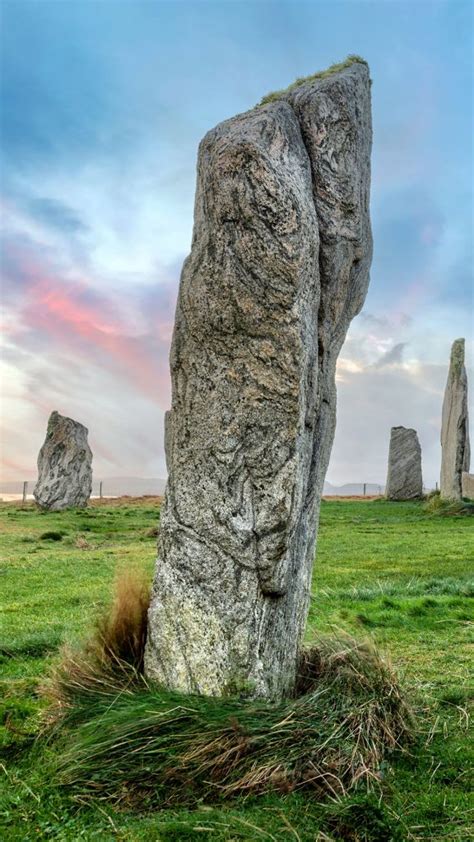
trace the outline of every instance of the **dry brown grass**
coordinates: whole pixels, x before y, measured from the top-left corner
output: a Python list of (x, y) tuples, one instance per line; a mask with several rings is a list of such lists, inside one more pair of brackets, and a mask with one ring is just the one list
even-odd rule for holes
[(42, 692), (52, 704), (47, 711), (45, 721), (47, 727), (54, 725), (59, 726), (63, 720), (72, 714), (80, 699), (91, 697), (91, 693), (100, 691), (103, 686), (114, 687), (118, 692), (140, 681), (143, 673), (147, 626), (147, 616), (150, 599), (150, 585), (143, 575), (135, 571), (121, 570), (116, 578), (112, 603), (97, 617), (92, 635), (79, 650), (68, 647), (63, 647), (61, 660), (42, 687)]
[(221, 698), (179, 694), (147, 682), (143, 674), (149, 598), (148, 584), (134, 572), (124, 571), (117, 577), (112, 604), (97, 620), (93, 635), (80, 652), (66, 651), (45, 692), (52, 703), (45, 723), (52, 733), (67, 735), (60, 757), (60, 779), (66, 784), (116, 799), (167, 799), (167, 803), (184, 803), (201, 797), (210, 798), (309, 788), (338, 798), (362, 782), (368, 789), (378, 782), (382, 763), (387, 753), (402, 747), (410, 740), (413, 726), (412, 715), (389, 664), (371, 646), (346, 636), (320, 639), (311, 649), (303, 651), (294, 698), (273, 705), (259, 699)]
[(143, 575), (139, 576), (136, 571), (130, 571), (124, 570), (116, 577), (113, 601), (108, 612), (104, 612), (97, 622), (97, 631), (95, 639), (98, 655), (101, 661), (120, 661), (131, 665), (139, 673), (143, 673), (143, 661), (147, 630), (147, 615), (150, 599), (150, 587)]
[(184, 804), (206, 799), (310, 789), (319, 797), (327, 795), (337, 799), (360, 785), (369, 790), (379, 785), (383, 763), (389, 753), (404, 746), (412, 740), (413, 717), (392, 671), (373, 649), (350, 638), (322, 639), (305, 657), (298, 697), (272, 705), (260, 700), (225, 699), (172, 693), (142, 680), (123, 685), (116, 679), (93, 684), (89, 677), (82, 687), (73, 686), (70, 694), (71, 708), (65, 720), (68, 741), (61, 755), (59, 773), (62, 782), (80, 791), (132, 803), (144, 800), (151, 804)]
[(249, 699), (208, 697), (175, 693), (147, 682), (142, 673), (146, 628), (147, 590), (131, 575), (120, 576), (110, 613), (98, 622), (95, 635), (80, 655), (67, 653), (46, 692), (53, 703), (46, 725), (53, 726), (52, 733), (67, 736), (60, 753), (59, 780), (75, 789), (129, 802), (148, 801), (164, 804), (190, 803), (197, 799), (309, 789), (337, 798), (361, 784), (370, 789), (379, 782), (381, 765), (388, 753), (403, 746), (412, 739), (413, 717), (391, 668), (372, 647), (347, 637), (321, 639), (312, 649), (304, 652), (295, 697), (275, 704)]
[(96, 507), (104, 506), (109, 507), (134, 506), (141, 506), (145, 503), (152, 505), (161, 506), (164, 498), (162, 495), (154, 495), (132, 496), (123, 495), (119, 497), (90, 498), (87, 506)]
[(74, 541), (74, 546), (78, 549), (89, 549), (91, 545), (83, 535), (77, 535)]

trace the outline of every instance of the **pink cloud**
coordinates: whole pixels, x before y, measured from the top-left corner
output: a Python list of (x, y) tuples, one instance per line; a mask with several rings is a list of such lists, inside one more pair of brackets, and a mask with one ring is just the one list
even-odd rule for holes
[(134, 336), (132, 330), (123, 319), (118, 317), (110, 300), (97, 294), (90, 283), (81, 278), (81, 281), (65, 279), (38, 260), (35, 264), (30, 255), (17, 255), (24, 280), (23, 295), (18, 307), (18, 319), (16, 328), (10, 328), (10, 336), (24, 334), (26, 329), (49, 346), (53, 341), (56, 352), (71, 351), (75, 357), (79, 357), (93, 365), (107, 368), (126, 381), (128, 386), (139, 391), (146, 397), (166, 408), (169, 403), (170, 388), (167, 357), (172, 329), (169, 307), (162, 313), (155, 314), (151, 321), (147, 313), (147, 331), (138, 336)]

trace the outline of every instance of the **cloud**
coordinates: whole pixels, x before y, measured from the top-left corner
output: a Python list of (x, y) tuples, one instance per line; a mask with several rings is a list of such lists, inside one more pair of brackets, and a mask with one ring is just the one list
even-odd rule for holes
[(2, 475), (4, 479), (18, 480), (34, 478), (36, 471), (36, 458), (45, 436), (48, 417), (53, 408), (76, 419), (88, 427), (90, 444), (94, 454), (93, 467), (95, 479), (116, 475), (166, 476), (164, 455), (162, 450), (163, 432), (163, 413), (157, 403), (143, 396), (139, 391), (130, 391), (122, 381), (100, 366), (86, 366), (69, 353), (53, 354), (49, 358), (25, 352), (21, 371), (14, 365), (3, 362), (1, 382), (13, 384), (3, 396), (2, 415)]
[(50, 267), (38, 263), (27, 267), (28, 283), (24, 298), (17, 311), (18, 321), (16, 332), (24, 346), (53, 351), (55, 346), (59, 353), (69, 352), (90, 365), (101, 365), (126, 382), (129, 389), (140, 392), (167, 407), (169, 399), (168, 383), (162, 367), (167, 356), (172, 317), (169, 307), (142, 314), (147, 329), (138, 335), (116, 311), (112, 299), (100, 296), (84, 279), (73, 281), (58, 277)]
[(177, 288), (178, 262), (170, 267), (162, 283), (152, 286), (123, 279), (115, 292), (107, 285), (101, 292), (99, 277), (85, 274), (52, 248), (36, 241), (28, 234), (10, 234), (6, 231), (4, 246), (5, 296), (4, 380), (4, 419), (11, 422), (3, 433), (4, 473), (15, 478), (15, 464), (26, 477), (34, 474), (36, 458), (49, 414), (54, 408), (89, 425), (95, 456), (95, 469), (98, 473), (163, 474), (165, 469), (162, 442), (163, 413), (170, 401), (170, 382), (168, 360)]
[[(414, 407), (415, 423), (439, 425), (439, 383), (432, 371), (445, 371), (453, 338), (471, 333), (471, 156), (468, 107), (471, 51), (467, 5), (454, 11), (445, 2), (434, 15), (414, 14), (410, 4), (326, 4), (323, 15), (319, 4), (282, 2), (273, 18), (258, 4), (186, 4), (186, 27), (177, 4), (129, 3), (43, 3), (4, 3), (2, 49), (3, 132), (2, 137), (3, 229), (2, 290), (8, 411), (5, 458), (13, 465), (34, 466), (49, 411), (55, 407), (86, 422), (91, 431), (98, 471), (145, 473), (163, 470), (162, 416), (169, 399), (168, 355), (179, 269), (191, 238), (196, 155), (199, 138), (220, 120), (251, 107), (265, 91), (285, 86), (291, 79), (325, 66), (353, 49), (354, 37), (371, 64), (374, 126), (372, 211), (375, 251), (366, 309), (352, 325), (338, 365), (339, 423), (329, 477), (361, 480), (370, 467), (375, 481), (383, 481), (389, 425)], [(435, 478), (439, 452), (429, 444), (427, 430), (423, 457)], [(321, 34), (315, 54), (314, 30)]]
[(374, 366), (349, 370), (345, 368), (343, 379), (338, 385), (337, 429), (327, 479), (334, 484), (341, 484), (347, 481), (385, 483), (390, 432), (391, 427), (401, 425), (415, 428), (418, 432), (422, 450), (423, 473), (425, 486), (432, 487), (439, 478), (441, 409), (446, 376), (446, 365), (416, 364), (402, 366), (396, 365), (379, 368)]
[(393, 312), (390, 319), (387, 315), (376, 315), (365, 310), (364, 310), (358, 316), (359, 322), (361, 322), (369, 328), (373, 328), (384, 331), (388, 329), (392, 329), (396, 327), (408, 327), (412, 322), (414, 317), (402, 312)]
[(70, 207), (59, 200), (46, 197), (32, 198), (29, 203), (28, 210), (36, 219), (53, 228), (67, 234), (83, 234), (88, 232), (89, 228), (81, 218), (79, 214)]
[(396, 344), (390, 349), (382, 354), (382, 356), (374, 363), (374, 367), (378, 369), (402, 362), (403, 352), (407, 343), (401, 342)]

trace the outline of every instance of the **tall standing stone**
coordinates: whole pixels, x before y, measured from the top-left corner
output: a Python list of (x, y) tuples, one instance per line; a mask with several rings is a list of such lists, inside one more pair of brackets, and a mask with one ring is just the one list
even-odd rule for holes
[(470, 462), (470, 452), (468, 414), (468, 394), (467, 375), (465, 365), (465, 339), (456, 339), (452, 345), (449, 370), (442, 410), (441, 446), (442, 450), (440, 485), (440, 496), (449, 499), (460, 499), (462, 495), (462, 472), (469, 472)]
[(171, 354), (172, 407), (166, 418), (165, 443), (169, 476), (161, 521), (160, 550), (151, 602), (146, 659), (146, 674), (174, 689), (216, 695), (244, 687), (253, 694), (276, 699), (293, 688), (298, 654), (308, 612), (320, 498), (335, 430), (335, 365), (351, 319), (360, 311), (367, 291), (372, 248), (369, 213), (371, 122), (369, 70), (365, 62), (358, 61), (325, 78), (311, 80), (278, 95), (270, 102), (222, 123), (207, 134), (200, 146), (192, 248), (182, 273)]
[(46, 437), (38, 457), (38, 478), (34, 491), (35, 500), (44, 509), (57, 511), (69, 508), (86, 506), (92, 491), (92, 453), (87, 441), (88, 431), (86, 427), (79, 423), (54, 411), (49, 418)]
[(416, 430), (399, 426), (391, 428), (387, 480), (385, 493), (387, 498), (394, 501), (410, 500), (421, 498), (423, 491), (421, 456), (421, 449)]

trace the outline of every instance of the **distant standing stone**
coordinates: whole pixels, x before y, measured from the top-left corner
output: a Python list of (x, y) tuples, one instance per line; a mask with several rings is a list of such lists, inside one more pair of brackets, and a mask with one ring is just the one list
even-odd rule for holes
[(390, 500), (396, 501), (416, 499), (421, 497), (423, 492), (421, 458), (421, 449), (416, 430), (400, 426), (391, 428), (387, 481), (386, 488), (386, 497)]
[(442, 451), (440, 486), (440, 493), (442, 497), (449, 499), (460, 499), (462, 495), (462, 472), (469, 472), (470, 460), (470, 451), (468, 421), (468, 392), (467, 377), (465, 365), (465, 340), (461, 338), (454, 341), (451, 351), (450, 364), (443, 404), (442, 413), (441, 443)]
[(462, 472), (462, 496), (474, 500), (474, 474), (466, 472)]
[(49, 418), (46, 437), (38, 457), (38, 478), (34, 491), (35, 500), (42, 508), (54, 511), (75, 507), (86, 507), (92, 488), (92, 452), (87, 441), (88, 431), (86, 427), (70, 418), (65, 417), (54, 411)]

